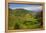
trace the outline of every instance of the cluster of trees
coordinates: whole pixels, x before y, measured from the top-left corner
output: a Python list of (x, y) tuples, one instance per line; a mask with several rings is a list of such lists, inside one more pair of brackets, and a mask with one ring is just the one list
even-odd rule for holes
[[(9, 14), (8, 19), (8, 29), (14, 29), (12, 30), (17, 29), (33, 29), (42, 28), (43, 26), (43, 20), (42, 22), (43, 18), (43, 15), (42, 17), (43, 13), (42, 11), (36, 12), (31, 11), (23, 9), (15, 9), (13, 10), (9, 8), (9, 12), (8, 10)], [(33, 14), (34, 13), (36, 14)]]

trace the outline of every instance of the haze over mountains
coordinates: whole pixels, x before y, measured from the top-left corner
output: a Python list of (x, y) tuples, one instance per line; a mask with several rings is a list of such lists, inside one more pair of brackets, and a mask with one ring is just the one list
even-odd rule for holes
[[(39, 10), (30, 10), (32, 9), (28, 10), (30, 9), (19, 8), (16, 8), (11, 10), (26, 10), (34, 12), (39, 12), (43, 10), (41, 9), (42, 10), (37, 9)], [(10, 7), (10, 9), (11, 9), (11, 8)]]

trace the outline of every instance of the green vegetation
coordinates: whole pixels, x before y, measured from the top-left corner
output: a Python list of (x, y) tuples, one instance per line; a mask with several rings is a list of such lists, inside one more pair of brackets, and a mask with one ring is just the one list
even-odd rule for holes
[(13, 10), (9, 8), (9, 12), (8, 21), (8, 28), (9, 30), (22, 29), (35, 29), (42, 28), (43, 27), (43, 23), (42, 18), (43, 18), (42, 14), (43, 12), (42, 11), (36, 12), (23, 9), (15, 9)]

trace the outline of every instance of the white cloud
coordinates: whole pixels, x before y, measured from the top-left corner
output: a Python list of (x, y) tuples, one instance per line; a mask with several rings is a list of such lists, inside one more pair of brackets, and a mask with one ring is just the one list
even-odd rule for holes
[(39, 7), (22, 7), (27, 10), (37, 11), (42, 10), (42, 6), (37, 6)]
[(19, 8), (28, 10), (37, 11), (41, 11), (42, 10), (42, 6), (27, 6), (29, 7), (25, 6), (27, 7), (16, 7), (11, 9), (19, 9)]

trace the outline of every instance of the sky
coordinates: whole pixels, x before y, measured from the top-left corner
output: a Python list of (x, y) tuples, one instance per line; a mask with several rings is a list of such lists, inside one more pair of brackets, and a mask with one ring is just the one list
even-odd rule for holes
[(28, 10), (35, 11), (41, 11), (42, 10), (42, 6), (40, 5), (33, 4), (35, 5), (31, 4), (9, 4), (9, 8), (14, 9), (19, 9), (19, 8)]

